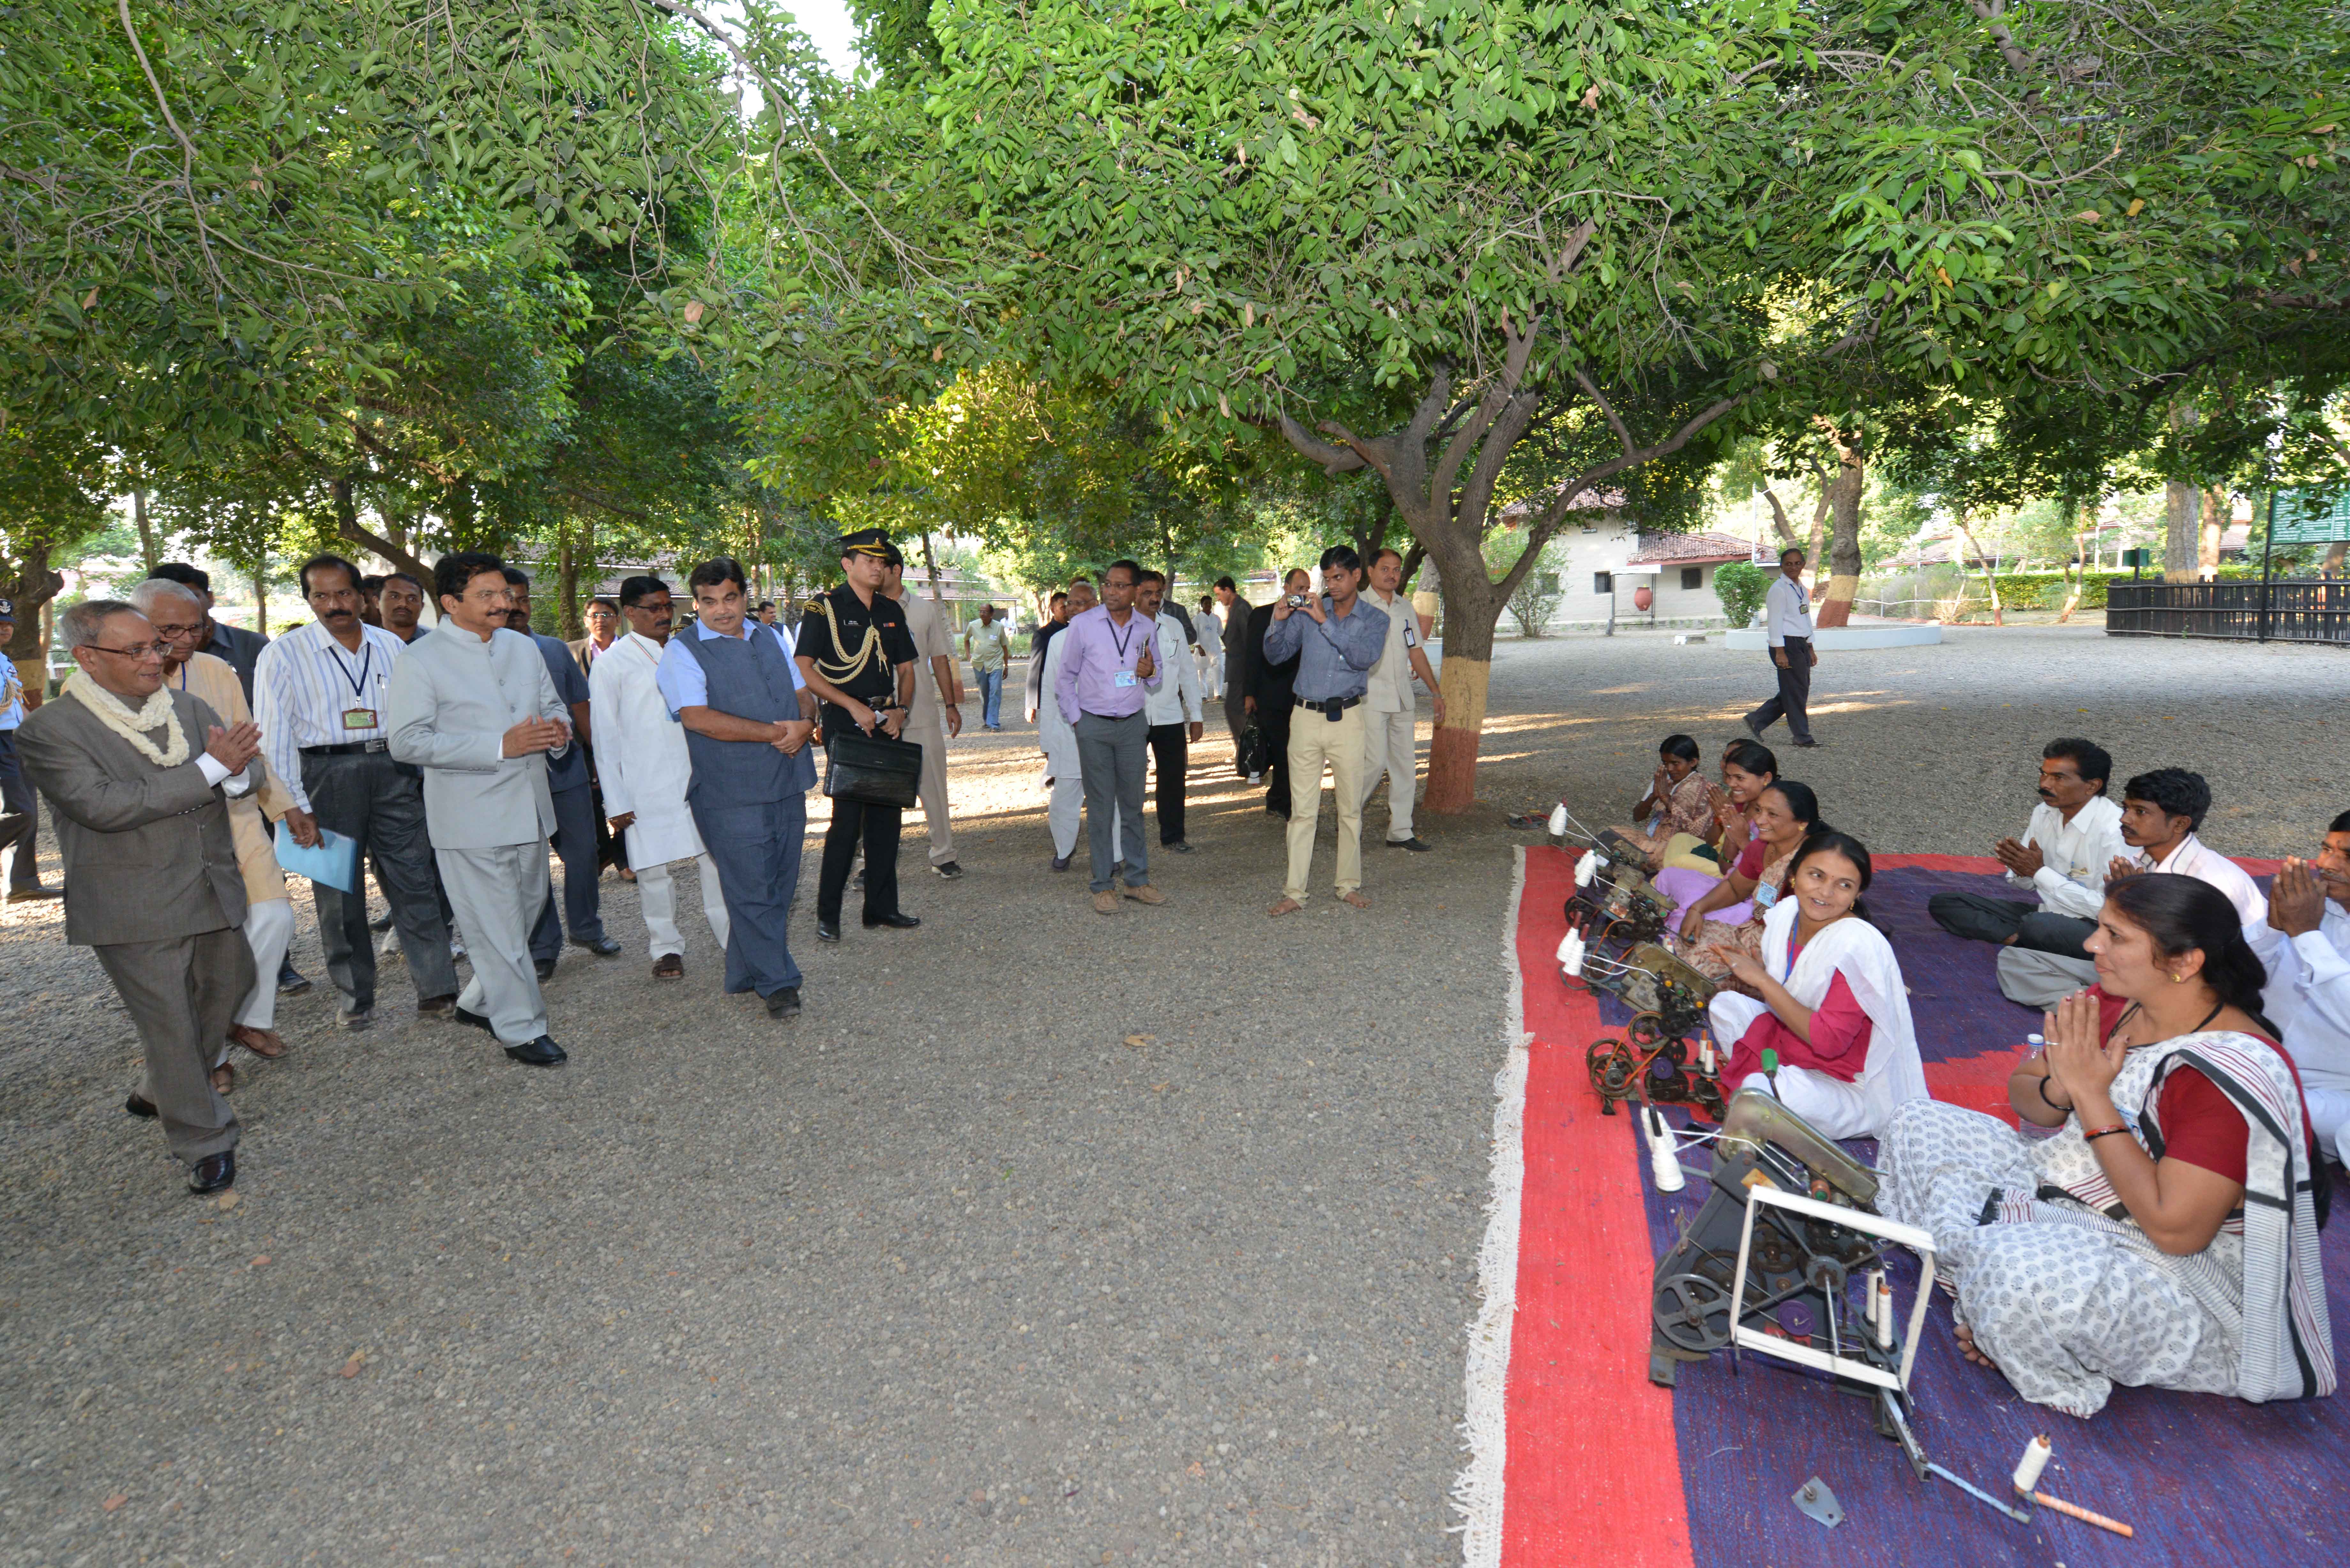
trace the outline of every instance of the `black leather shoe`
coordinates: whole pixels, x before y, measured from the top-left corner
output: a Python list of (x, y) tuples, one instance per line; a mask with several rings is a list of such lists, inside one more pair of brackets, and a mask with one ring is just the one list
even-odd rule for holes
[(369, 923), (369, 929), (372, 932), (379, 934), (388, 931), (391, 929), (393, 922), (393, 916), (388, 912), (383, 916)]
[(567, 1054), (549, 1035), (542, 1034), (527, 1044), (504, 1046), (505, 1054), (514, 1061), (535, 1066), (554, 1066), (567, 1061)]
[(293, 967), (290, 961), (281, 965), (281, 970), (276, 982), (278, 993), (283, 997), (307, 993), (313, 989), (313, 982)]
[(962, 877), (964, 873), (957, 862), (950, 861), (932, 866), (933, 872), (945, 879), (954, 879)]
[(536, 977), (542, 982), (550, 980), (556, 968), (556, 961), (552, 959), (534, 961)]
[(1433, 846), (1415, 836), (1404, 840), (1389, 840), (1386, 841), (1388, 847), (1414, 852), (1430, 852)]
[(921, 923), (920, 919), (905, 914), (901, 911), (884, 916), (864, 919), (862, 924), (868, 929), (885, 927), (894, 929), (910, 929), (919, 927)]
[(457, 1023), (473, 1027), (487, 1033), (494, 1033), (494, 1025), (487, 1016), (466, 1010), (452, 1003), (449, 1015)]
[(1067, 857), (1057, 856), (1052, 858), (1050, 868), (1055, 873), (1066, 872), (1070, 868), (1071, 857)]
[(207, 1195), (233, 1186), (235, 1179), (235, 1162), (233, 1149), (202, 1158), (193, 1167), (188, 1190), (196, 1195)]
[(10, 888), (5, 897), (5, 902), (12, 903), (62, 899), (63, 891), (36, 885)]
[(802, 1010), (800, 988), (795, 986), (781, 989), (765, 999), (765, 1006), (771, 1016), (779, 1020), (799, 1016)]
[(126, 1113), (141, 1119), (155, 1119), (158, 1116), (158, 1109), (153, 1104), (136, 1093), (127, 1096), (123, 1107)]
[(606, 937), (588, 941), (574, 940), (573, 945), (584, 948), (596, 956), (606, 958), (618, 956), (622, 950), (622, 946), (617, 940)]
[(1193, 848), (1185, 841), (1178, 841), (1170, 844), (1161, 844), (1161, 852), (1178, 854), (1189, 854), (1193, 852)]
[(421, 998), (417, 1004), (417, 1012), (420, 1017), (435, 1018), (445, 1017), (454, 1011), (457, 998), (456, 993), (443, 993), (437, 996)]
[(819, 919), (816, 923), (816, 936), (821, 942), (837, 943), (842, 940), (840, 927), (837, 921), (828, 921)]

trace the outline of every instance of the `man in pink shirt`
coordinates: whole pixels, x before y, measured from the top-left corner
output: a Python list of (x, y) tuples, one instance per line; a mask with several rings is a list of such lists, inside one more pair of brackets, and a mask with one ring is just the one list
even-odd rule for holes
[[(1066, 632), (1053, 699), (1076, 734), (1091, 865), (1093, 905), (1098, 914), (1114, 914), (1119, 904), (1114, 866), (1122, 859), (1125, 896), (1148, 905), (1163, 903), (1163, 895), (1149, 884), (1142, 813), (1148, 759), (1147, 693), (1158, 690), (1162, 678), (1151, 655), (1156, 636), (1151, 621), (1134, 613), (1133, 601), (1140, 567), (1131, 560), (1114, 561), (1103, 576), (1103, 604), (1071, 619)], [(1123, 845), (1113, 846), (1113, 810)]]

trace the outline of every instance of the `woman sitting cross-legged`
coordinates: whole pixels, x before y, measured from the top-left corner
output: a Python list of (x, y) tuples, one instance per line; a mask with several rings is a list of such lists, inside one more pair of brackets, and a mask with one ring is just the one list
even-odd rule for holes
[(1760, 742), (1740, 739), (1723, 749), (1721, 786), (1704, 786), (1712, 821), (1700, 835), (1707, 844), (1703, 855), (1668, 845), (1652, 881), (1658, 889), (1676, 903), (1672, 924), (1675, 929), (1689, 907), (1714, 888), (1753, 837), (1752, 813), (1756, 800), (1777, 778), (1775, 755)]
[[(1882, 1137), (1898, 1106), (1928, 1095), (1901, 969), (1886, 938), (1866, 918), (1861, 898), (1874, 874), (1866, 846), (1846, 835), (1822, 831), (1804, 842), (1791, 864), (1784, 895), (1763, 918), (1760, 957), (1740, 948), (1718, 948), (1716, 957), (1762, 1000), (1725, 991), (1713, 997), (1709, 1012), (1713, 1035), (1730, 1050), (1722, 1080), (1726, 1092), (1748, 1088), (1766, 1091), (1829, 1137)], [(1764, 1050), (1776, 1052), (1776, 1073), (1764, 1070)]]
[(2215, 887), (2189, 876), (2143, 876), (2111, 884), (2088, 948), (2098, 986), (2064, 999), (2045, 1019), (2045, 1050), (2025, 1057), (2010, 1080), (2010, 1102), (2021, 1118), (2059, 1132), (2033, 1142), (1993, 1117), (1945, 1104), (1912, 1103), (1897, 1113), (1882, 1150), (1879, 1206), (1887, 1216), (1929, 1230), (1956, 1291), (1960, 1345), (1970, 1359), (1999, 1368), (2024, 1398), (2086, 1417), (2103, 1407), (2116, 1383), (2233, 1395), (2253, 1401), (2330, 1395), (2337, 1382), (2317, 1237), (2322, 1180), (2296, 1073), (2259, 1011), (2265, 971), (2243, 940), (2237, 909)]
[[(1644, 868), (1655, 872), (1672, 857), (1690, 856), (1702, 848), (1711, 857), (1712, 842), (1721, 833), (1707, 782), (1699, 771), (1700, 753), (1695, 740), (1685, 734), (1673, 734), (1659, 743), (1659, 764), (1646, 793), (1632, 809), (1633, 826), (1619, 826), (1616, 830), (1647, 859)], [(1718, 861), (1700, 861), (1719, 870)]]
[(1775, 781), (1758, 795), (1749, 814), (1756, 835), (1742, 851), (1727, 875), (1675, 912), (1669, 924), (1673, 950), (1711, 980), (1735, 981), (1729, 966), (1715, 949), (1739, 949), (1756, 956), (1762, 951), (1762, 917), (1779, 899), (1796, 855), (1807, 838), (1825, 832), (1815, 794), (1808, 786), (1794, 781)]

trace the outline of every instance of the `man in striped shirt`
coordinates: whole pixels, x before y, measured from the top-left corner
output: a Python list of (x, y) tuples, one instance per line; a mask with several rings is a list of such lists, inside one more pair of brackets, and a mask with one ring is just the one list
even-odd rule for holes
[[(405, 646), (394, 633), (361, 623), (358, 570), (340, 556), (322, 554), (303, 564), (299, 580), (317, 620), (274, 640), (263, 649), (255, 671), (255, 707), (268, 765), (285, 783), (295, 802), (281, 826), (302, 846), (316, 846), (322, 827), (349, 837), (375, 859), (417, 993), (419, 1014), (445, 1017), (454, 1006), (457, 990), (448, 926), (441, 912), (420, 779), (398, 767), (390, 754), (388, 711), (390, 672)], [(377, 960), (369, 938), (365, 883), (356, 877), (352, 893), (314, 881), (312, 888), (329, 974), (342, 994), (341, 1015), (345, 1028), (367, 1028), (376, 1002)]]

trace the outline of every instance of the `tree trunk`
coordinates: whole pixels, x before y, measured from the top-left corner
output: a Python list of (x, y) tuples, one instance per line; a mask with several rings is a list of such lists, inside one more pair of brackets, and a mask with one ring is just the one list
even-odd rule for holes
[[(1995, 626), (2003, 626), (2003, 607), (1996, 581), (1995, 564), (1984, 566), (1985, 583), (1992, 609)], [(1980, 559), (1984, 559), (1984, 554), (1975, 538), (1964, 514), (1959, 514), (1953, 520), (1971, 555)], [(1961, 585), (1965, 580), (1961, 567)]]
[(1770, 507), (1774, 530), (1783, 548), (1799, 544), (1781, 500), (1770, 486), (1764, 485), (1761, 492)]
[(133, 521), (140, 545), (142, 563), (147, 575), (151, 576), (157, 566), (161, 564), (161, 556), (147, 505), (147, 493), (142, 489), (134, 488), (131, 493)]
[(1857, 434), (1835, 433), (1839, 457), (1838, 470), (1826, 495), (1834, 522), (1830, 558), (1831, 573), (1825, 593), (1819, 601), (1814, 625), (1821, 628), (1847, 626), (1863, 562), (1859, 541), (1866, 462)]
[(27, 706), (36, 706), (46, 691), (49, 631), (47, 617), (50, 602), (64, 587), (63, 578), (47, 566), (49, 545), (45, 542), (28, 542), (24, 547), (21, 566), (13, 579), (0, 579), (0, 596), (13, 599), (16, 617), (5, 652), (15, 662), (27, 694)]
[(2326, 576), (2331, 576), (2344, 568), (2346, 555), (2350, 555), (2350, 542), (2337, 541), (2330, 545), (2324, 558), (2321, 569)]
[(2201, 499), (2201, 516), (2197, 543), (2196, 560), (2198, 580), (2210, 581), (2217, 577), (2224, 534), (2231, 519), (2232, 499), (2223, 488), (2204, 491)]
[(941, 574), (935, 557), (931, 534), (925, 530), (921, 536), (922, 551), (933, 604), (942, 604), (942, 589)]
[(267, 596), (265, 582), (266, 558), (265, 555), (257, 563), (252, 574), (252, 586), (255, 607), (253, 629), (264, 636), (268, 635), (266, 616)]
[[(2059, 624), (2068, 623), (2077, 608), (2085, 588), (2087, 562), (2088, 541), (2082, 514), (2075, 508), (2074, 517), (2075, 547), (2073, 560), (2065, 569), (2067, 595), (2059, 614)], [(2094, 512), (2086, 519), (2089, 527), (2094, 527)]]
[[(347, 476), (330, 481), (330, 493), (338, 522), (338, 536), (372, 553), (429, 586), (433, 579), (431, 571), (421, 559), (393, 541), (363, 526), (359, 521), (352, 479)], [(432, 597), (428, 586), (427, 597)]]
[(1460, 814), (1475, 806), (1476, 769), (1488, 696), (1494, 630), (1504, 600), (1481, 574), (1471, 580), (1463, 573), (1445, 573), (1440, 586), (1447, 635), (1438, 674), (1446, 713), (1432, 733), (1423, 807), (1431, 813)]
[(2199, 499), (2195, 486), (2172, 480), (2165, 485), (2166, 524), (2164, 580), (2174, 583), (2197, 582)]
[(570, 527), (566, 525), (558, 534), (558, 636), (565, 640), (577, 640), (585, 635), (579, 607), (578, 560)]

